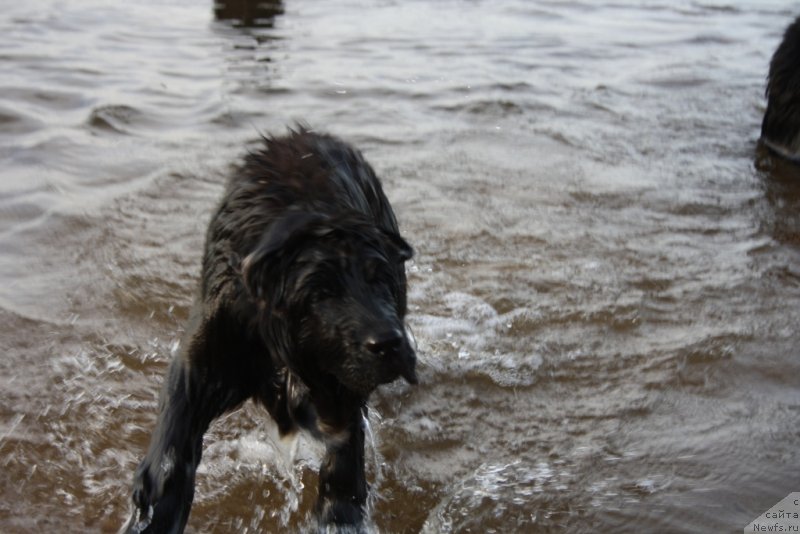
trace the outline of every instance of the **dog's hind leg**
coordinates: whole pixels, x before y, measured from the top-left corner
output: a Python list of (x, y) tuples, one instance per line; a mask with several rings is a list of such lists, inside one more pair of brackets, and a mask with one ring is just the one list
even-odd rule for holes
[(332, 441), (328, 443), (325, 457), (320, 467), (319, 480), (319, 493), (316, 510), (321, 530), (330, 525), (348, 526), (362, 533), (367, 494), (367, 487), (364, 462), (364, 421), (359, 408), (357, 416), (353, 418), (345, 441)]
[(183, 531), (188, 518), (194, 494), (195, 473), (201, 458), (203, 435), (213, 419), (242, 402), (244, 398), (233, 389), (227, 388), (204, 377), (180, 355), (173, 359), (162, 391), (159, 416), (146, 456), (139, 466), (134, 479), (133, 494), (134, 512), (125, 528), (126, 533), (179, 533)]

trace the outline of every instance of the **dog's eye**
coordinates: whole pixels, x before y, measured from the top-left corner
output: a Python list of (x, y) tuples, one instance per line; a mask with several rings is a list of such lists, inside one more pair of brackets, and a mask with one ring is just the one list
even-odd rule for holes
[(313, 293), (313, 300), (316, 302), (320, 302), (328, 300), (337, 298), (337, 292), (331, 287), (322, 287)]
[(335, 276), (331, 276), (331, 272), (336, 272), (336, 269), (329, 270), (324, 268), (318, 268), (314, 269), (309, 269), (305, 276), (299, 281), (303, 282), (297, 285), (311, 302), (318, 302), (339, 297), (342, 291), (341, 282), (337, 280)]
[(377, 259), (368, 259), (364, 264), (364, 274), (366, 281), (372, 283), (377, 279), (379, 267)]
[(325, 290), (320, 290), (315, 293), (315, 298), (314, 300), (318, 302), (331, 299), (333, 296), (332, 292)]
[(383, 260), (376, 258), (370, 258), (364, 262), (364, 272), (365, 280), (369, 283), (377, 283), (385, 280), (388, 276), (388, 264)]

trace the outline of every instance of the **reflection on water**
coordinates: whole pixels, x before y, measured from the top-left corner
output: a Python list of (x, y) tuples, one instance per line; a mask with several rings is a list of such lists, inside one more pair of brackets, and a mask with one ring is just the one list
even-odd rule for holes
[(757, 168), (763, 173), (764, 178), (762, 185), (764, 192), (764, 198), (768, 206), (765, 210), (763, 223), (765, 231), (769, 232), (776, 241), (791, 245), (795, 248), (800, 247), (800, 166), (782, 159), (767, 151), (760, 146), (756, 161)]
[[(230, 169), (263, 132), (279, 132), (298, 119), (357, 143), (376, 167), (418, 257), (409, 267), (410, 324), (419, 345), (421, 385), (387, 385), (372, 398), (370, 466), (372, 520), (380, 532), (736, 531), (791, 492), (800, 478), (798, 314), (800, 307), (800, 171), (757, 148), (767, 64), (795, 7), (789, 2), (700, 3), (647, 1), (632, 5), (609, 2), (357, 2), (138, 2), (46, 1), (8, 6), (1, 20), (0, 137), (0, 423), (0, 531), (115, 531), (126, 515), (131, 477), (153, 425), (162, 372), (177, 348), (196, 282), (205, 226)], [(193, 532), (275, 532), (304, 530), (314, 503), (319, 452), (311, 441), (281, 442), (263, 410), (250, 404), (214, 424), (207, 437), (190, 524)]]

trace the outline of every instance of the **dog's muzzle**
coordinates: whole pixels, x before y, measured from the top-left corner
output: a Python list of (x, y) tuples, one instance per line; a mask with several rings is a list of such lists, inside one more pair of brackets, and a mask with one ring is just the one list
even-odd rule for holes
[(393, 329), (369, 335), (364, 342), (364, 348), (369, 352), (383, 359), (395, 376), (401, 376), (410, 384), (418, 384), (418, 379), (416, 373), (416, 356), (405, 334), (400, 329)]

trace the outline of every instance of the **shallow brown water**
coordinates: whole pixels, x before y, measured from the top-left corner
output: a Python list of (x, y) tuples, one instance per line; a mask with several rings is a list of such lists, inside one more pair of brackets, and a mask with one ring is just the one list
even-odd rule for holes
[[(0, 378), (0, 532), (114, 532), (125, 518), (131, 475), (149, 439), (162, 372), (177, 346), (199, 270), (203, 231), (228, 171), (262, 131), (279, 132), (298, 119), (357, 143), (378, 170), (417, 258), (409, 267), (411, 326), (419, 343), (421, 385), (385, 387), (372, 398), (370, 465), (373, 523), (379, 532), (736, 532), (800, 485), (800, 172), (756, 151), (768, 59), (797, 7), (793, 2), (614, 2), (310, 1), (273, 2), (239, 22), (240, 5), (183, 1), (37, 1), (4, 6), (0, 21)], [(207, 437), (190, 532), (285, 532), (307, 527), (315, 493), (318, 450), (312, 442), (281, 443), (263, 410), (249, 405), (215, 424)]]

